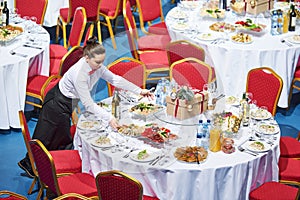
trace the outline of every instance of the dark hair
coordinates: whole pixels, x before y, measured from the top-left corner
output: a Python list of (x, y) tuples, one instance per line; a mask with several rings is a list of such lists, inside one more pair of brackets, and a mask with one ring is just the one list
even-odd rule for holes
[(94, 36), (92, 36), (92, 37), (88, 39), (84, 48), (83, 49), (83, 56), (87, 56), (86, 55), (90, 58), (94, 58), (96, 54), (97, 55), (106, 53), (105, 52), (105, 49), (102, 44), (101, 44), (98, 42), (96, 37)]

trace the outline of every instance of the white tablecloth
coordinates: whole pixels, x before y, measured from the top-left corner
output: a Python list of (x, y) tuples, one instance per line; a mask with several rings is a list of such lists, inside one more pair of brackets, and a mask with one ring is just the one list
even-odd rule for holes
[[(130, 151), (113, 153), (109, 150), (103, 151), (98, 147), (91, 145), (98, 138), (96, 131), (88, 131), (77, 128), (74, 140), (75, 149), (79, 150), (82, 159), (83, 171), (90, 173), (96, 176), (98, 172), (115, 169), (120, 170), (136, 178), (142, 183), (145, 194), (157, 197), (162, 200), (194, 199), (237, 200), (246, 200), (250, 191), (265, 182), (273, 180), (278, 182), (278, 170), (279, 148), (278, 144), (280, 134), (276, 135), (277, 138), (270, 151), (254, 156), (237, 151), (231, 154), (226, 154), (221, 151), (216, 153), (209, 152), (207, 161), (199, 165), (195, 163), (188, 164), (173, 160), (171, 162), (161, 166), (158, 164), (152, 166), (147, 163), (137, 162), (133, 161), (129, 158), (123, 158), (123, 155)], [(178, 134), (180, 138), (187, 138), (185, 145), (194, 145), (194, 139), (196, 135), (196, 128), (193, 126), (176, 126), (174, 133)], [(247, 128), (240, 129), (240, 138), (235, 141), (237, 145), (248, 139), (249, 133)], [(135, 120), (135, 122), (141, 125), (144, 121)], [(163, 124), (168, 128), (173, 128), (168, 124)], [(144, 144), (140, 144), (140, 148), (143, 149)], [(80, 120), (85, 119), (81, 115)], [(162, 123), (158, 119), (157, 123)], [(128, 124), (131, 121), (126, 120)]]
[[(43, 25), (47, 27), (57, 26), (57, 19), (59, 15), (59, 9), (62, 8), (68, 8), (69, 4), (69, 1), (67, 0), (48, 0), (48, 3), (46, 11), (44, 18), (44, 22)], [(8, 0), (8, 5), (9, 9), (12, 9), (14, 6), (14, 0)]]
[[(219, 44), (211, 44), (211, 41), (206, 41), (200, 40), (194, 35), (187, 30), (190, 29), (194, 29), (198, 30), (199, 34), (210, 32), (216, 34), (221, 34), (210, 30), (209, 26), (218, 21), (211, 19), (212, 20), (203, 19), (200, 15), (200, 8), (198, 8), (193, 11), (186, 11), (188, 18), (188, 22), (189, 28), (184, 31), (173, 30), (172, 25), (176, 23), (176, 19), (172, 18), (172, 13), (178, 11), (180, 7), (175, 7), (166, 15), (166, 21), (172, 41), (180, 40), (184, 39), (200, 45), (205, 50), (206, 56), (205, 61), (213, 67), (215, 68), (217, 75), (217, 82), (219, 87), (223, 86), (224, 94), (241, 97), (241, 94), (245, 91), (247, 74), (250, 69), (265, 66), (272, 68), (283, 80), (283, 89), (278, 104), (281, 107), (288, 107), (288, 99), (290, 88), (290, 86), (300, 52), (300, 44), (294, 44), (290, 47), (280, 41), (280, 40), (293, 34), (292, 32), (286, 34), (274, 36), (270, 35), (270, 18), (258, 18), (253, 20), (263, 24), (267, 25), (266, 32), (262, 37), (253, 37), (253, 42), (250, 44), (237, 44), (229, 41)], [(229, 12), (226, 16), (225, 21), (233, 23), (242, 19), (244, 20), (248, 17), (242, 18), (238, 18)]]
[[(49, 76), (49, 48), (50, 38), (48, 32), (43, 29), (43, 33), (37, 34), (33, 33), (29, 34), (23, 34), (16, 39), (13, 43), (7, 46), (0, 46), (0, 55), (1, 59), (0, 66), (0, 90), (1, 94), (0, 101), (0, 110), (1, 108), (0, 117), (0, 129), (8, 129), (11, 127), (16, 128), (20, 128), (18, 112), (20, 110), (24, 110), (26, 93), (27, 77), (38, 74)], [(40, 49), (22, 46), (26, 43), (30, 46), (35, 46)], [(9, 52), (12, 50), (18, 54), (13, 55)], [(23, 57), (20, 55), (27, 55), (27, 57)]]

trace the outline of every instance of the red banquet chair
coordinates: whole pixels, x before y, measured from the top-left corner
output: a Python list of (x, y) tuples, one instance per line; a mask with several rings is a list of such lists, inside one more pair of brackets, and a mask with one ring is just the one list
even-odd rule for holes
[(37, 18), (37, 19), (36, 23), (42, 25), (44, 21), (44, 18), (48, 3), (48, 0), (26, 0), (28, 1), (20, 0), (15, 0), (15, 8), (19, 9), (18, 10), (18, 14), (22, 15), (21, 16), (21, 17), (28, 16), (33, 16)]
[(172, 64), (170, 68), (170, 80), (175, 80), (178, 84), (179, 85), (187, 85), (193, 88), (197, 89), (202, 90), (204, 84), (212, 82), (212, 69), (209, 65), (198, 59), (189, 57), (190, 58), (185, 58), (177, 61)]
[[(155, 34), (163, 34), (167, 35), (169, 34), (165, 23), (163, 14), (161, 0), (136, 0), (137, 8), (138, 8), (140, 25), (141, 29), (145, 34), (150, 34), (148, 33)], [(159, 23), (151, 24), (152, 21), (157, 19), (160, 19)], [(146, 30), (146, 28), (145, 23), (149, 23), (148, 30)]]
[[(39, 100), (41, 101), (37, 103), (36, 101), (29, 99), (26, 100), (26, 103), (40, 108), (42, 107), (43, 99), (44, 101), (45, 91), (46, 87), (53, 81), (54, 81), (59, 77), (63, 76), (66, 71), (72, 66), (82, 57), (83, 53), (83, 48), (79, 46), (76, 46), (71, 48), (59, 62), (59, 64), (57, 63), (49, 67), (54, 67), (54, 65), (57, 69), (55, 70), (59, 73), (58, 74), (48, 77), (47, 76), (39, 75), (33, 76), (28, 78), (27, 81), (26, 95), (34, 98)], [(56, 67), (59, 66), (58, 68)]]
[(289, 105), (292, 97), (293, 91), (295, 89), (296, 89), (300, 91), (300, 85), (299, 87), (300, 79), (300, 58), (298, 61), (297, 67), (295, 71), (291, 86), (290, 90), (289, 99)]
[[(148, 44), (141, 45), (141, 41), (137, 39), (137, 32), (135, 20), (132, 14), (131, 8), (129, 0), (123, 0), (123, 10), (124, 22), (128, 40), (131, 52), (134, 58), (139, 60), (143, 62), (146, 66), (146, 80), (157, 80), (161, 78), (161, 76), (149, 77), (150, 74), (159, 72), (160, 73), (167, 73), (167, 75), (162, 75), (165, 77), (169, 77), (169, 68), (167, 54), (165, 50), (165, 46), (161, 46), (161, 42), (160, 46), (155, 44), (155, 41), (165, 41), (165, 39), (159, 38), (152, 40), (149, 38)], [(154, 45), (149, 42), (153, 41)], [(138, 43), (136, 45), (136, 39)]]
[(277, 106), (278, 101), (282, 90), (283, 84), (283, 82), (280, 76), (270, 68), (266, 67), (259, 67), (261, 68), (256, 68), (252, 69), (248, 72), (247, 81), (246, 92), (249, 92), (253, 94), (253, 99), (257, 100), (257, 104), (260, 108), (260, 106), (265, 106), (267, 107), (269, 112), (274, 116), (276, 112)]
[(295, 138), (287, 136), (280, 137), (280, 157), (295, 158), (300, 159), (300, 141), (299, 143), (300, 137), (300, 132), (299, 130), (298, 136), (299, 137)]
[(96, 0), (69, 0), (69, 8), (61, 8), (59, 12), (60, 14), (57, 21), (56, 34), (56, 43), (58, 42), (58, 38), (60, 29), (62, 29), (64, 47), (67, 48), (67, 32), (66, 28), (68, 24), (72, 23), (74, 19), (75, 12), (78, 7), (82, 7), (84, 8), (86, 12), (87, 22), (91, 22), (97, 27), (98, 35), (98, 41), (102, 41), (101, 37), (101, 33), (99, 17), (100, 3), (102, 1)]
[(278, 165), (279, 167), (279, 181), (286, 184), (299, 186), (300, 188), (300, 175), (299, 171), (300, 167), (300, 160), (292, 158), (287, 158), (281, 157), (280, 156)]
[(27, 198), (25, 196), (18, 194), (17, 193), (5, 190), (1, 190), (3, 191), (0, 191), (0, 200), (27, 200)]
[(106, 26), (107, 26), (114, 49), (116, 49), (117, 48), (115, 39), (114, 34), (111, 23), (111, 20), (116, 20), (115, 26), (116, 24), (117, 26), (117, 20), (118, 16), (122, 14), (122, 1), (120, 0), (100, 0), (100, 9), (99, 14), (104, 18), (105, 22), (102, 22), (100, 23)]
[(36, 139), (29, 141), (29, 143), (34, 160), (36, 168), (37, 168), (38, 176), (40, 182), (41, 188), (38, 194), (37, 199), (41, 199), (40, 198), (44, 189), (50, 190), (54, 195), (59, 196), (70, 193), (76, 193), (84, 196), (93, 198), (93, 197), (97, 198), (97, 190), (95, 182), (95, 178), (91, 175), (87, 173), (75, 173), (65, 176), (57, 177), (57, 167), (51, 154), (39, 140)]
[[(56, 150), (54, 151), (48, 151), (51, 155), (56, 166), (56, 171), (58, 176), (62, 176), (67, 175), (74, 173), (81, 172), (82, 168), (81, 159), (77, 150)], [(28, 127), (25, 116), (23, 112), (24, 111), (19, 111), (19, 118), (20, 122), (24, 141), (28, 154), (34, 175), (35, 175), (32, 183), (29, 189), (28, 194), (31, 194), (34, 186), (38, 178), (38, 174), (35, 167), (32, 152), (30, 147), (29, 142), (31, 139), (30, 133)]]
[(67, 53), (69, 48), (72, 47), (76, 46), (80, 46), (86, 26), (87, 18), (86, 12), (84, 7), (77, 7), (74, 13), (74, 15), (71, 28), (67, 46), (63, 46), (58, 44), (50, 44), (50, 59), (60, 59)]
[[(145, 64), (140, 61), (136, 59), (127, 57), (121, 57), (123, 58), (118, 59), (107, 66), (107, 68), (115, 74), (116, 74), (123, 77), (138, 86), (144, 89), (146, 84), (146, 72), (145, 74), (146, 69)], [(112, 96), (114, 90), (114, 86), (109, 83), (107, 83), (108, 87), (108, 92), (109, 96)]]
[(96, 178), (96, 182), (98, 193), (99, 199), (104, 200), (157, 200), (159, 198), (143, 195), (143, 187), (141, 183), (137, 180), (122, 172), (116, 170), (112, 170), (112, 171), (101, 172), (97, 174)]
[(300, 196), (300, 187), (298, 188), (280, 183), (276, 182), (266, 182), (257, 188), (251, 191), (249, 195), (249, 199), (252, 200), (298, 200)]

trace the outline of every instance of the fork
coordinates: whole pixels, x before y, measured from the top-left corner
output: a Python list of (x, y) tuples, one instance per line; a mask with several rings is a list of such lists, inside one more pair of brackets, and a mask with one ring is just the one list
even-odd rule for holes
[(28, 56), (26, 54), (18, 53), (12, 50), (9, 52), (11, 55), (15, 55), (20, 56), (25, 58)]
[(132, 148), (128, 153), (123, 156), (123, 158), (128, 158), (131, 152), (136, 151), (134, 150), (138, 150), (136, 148)]
[(282, 39), (281, 38), (281, 42), (286, 44), (287, 46), (292, 47), (293, 45), (292, 44), (287, 42), (286, 40)]
[(248, 151), (242, 147), (240, 146), (238, 146), (238, 150), (242, 152), (244, 152), (254, 156), (255, 156), (259, 155), (253, 152)]

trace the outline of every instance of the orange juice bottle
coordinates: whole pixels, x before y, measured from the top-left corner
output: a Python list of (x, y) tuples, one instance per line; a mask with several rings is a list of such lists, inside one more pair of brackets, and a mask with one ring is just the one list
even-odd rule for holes
[(283, 13), (283, 33), (287, 33), (288, 32), (289, 20), (288, 13), (289, 12), (285, 11)]
[(216, 152), (221, 150), (221, 131), (220, 127), (216, 126), (212, 126), (214, 127), (211, 127), (210, 133), (209, 146), (209, 150), (213, 152)]

